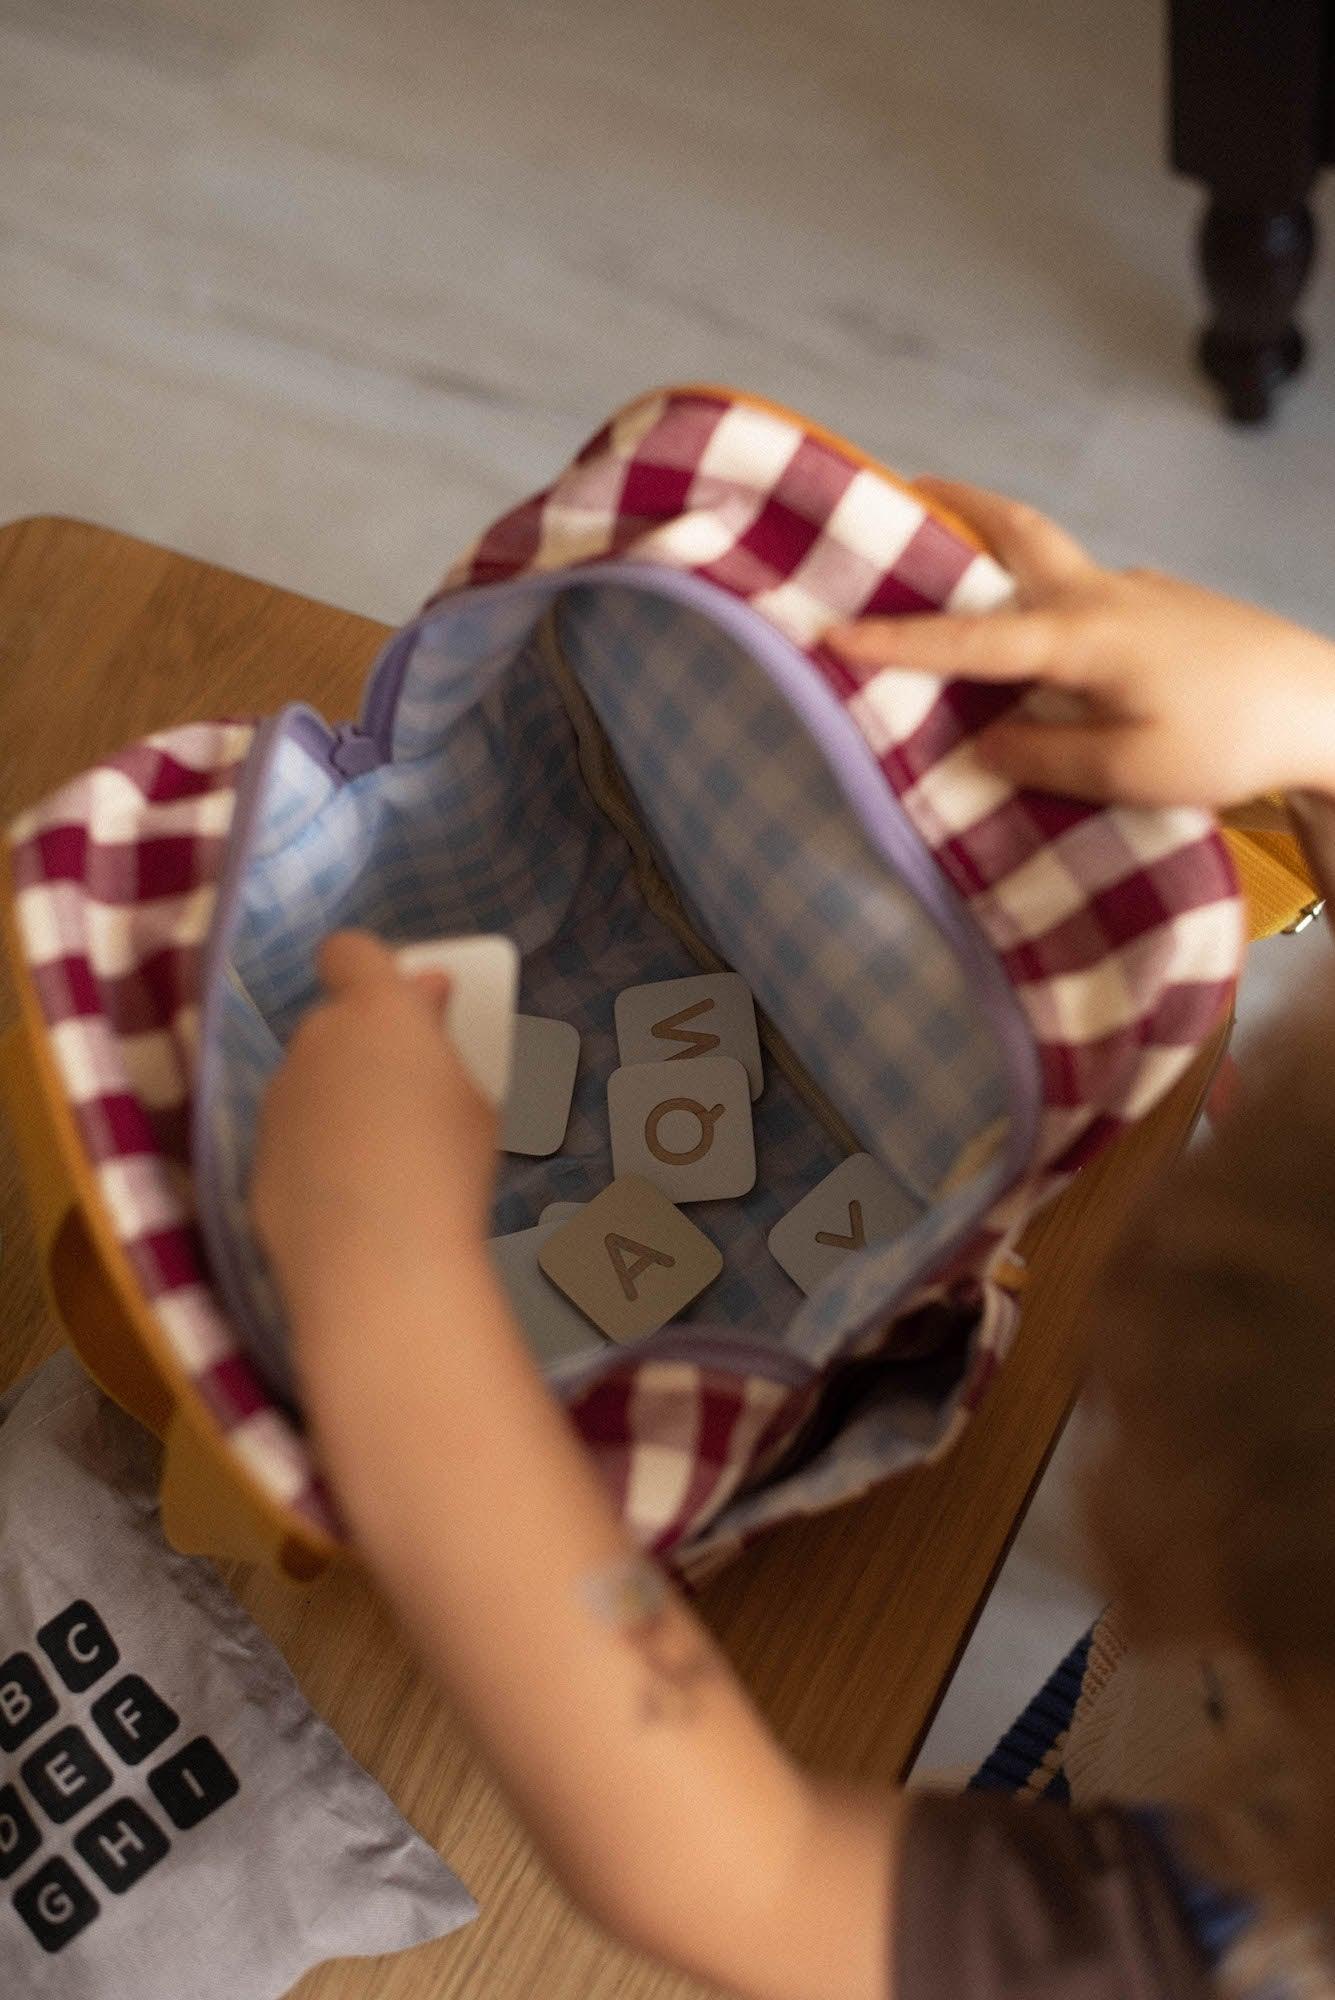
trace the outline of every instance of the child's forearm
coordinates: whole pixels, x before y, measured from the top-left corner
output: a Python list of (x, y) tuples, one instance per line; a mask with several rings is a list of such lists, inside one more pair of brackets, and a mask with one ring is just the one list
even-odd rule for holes
[(768, 2000), (832, 1993), (884, 1995), (891, 1822), (884, 1804), (826, 1798), (784, 1758), (700, 1623), (674, 1590), (657, 1618), (619, 1623), (599, 1591), (634, 1552), (587, 1455), (529, 1360), (481, 1247), (398, 1271), (345, 1269), (293, 1309), (320, 1337), (304, 1344), (321, 1359), (306, 1393), (339, 1495), (368, 1558), (481, 1741), (482, 1748), (568, 1889), (609, 1927), (667, 1958)]

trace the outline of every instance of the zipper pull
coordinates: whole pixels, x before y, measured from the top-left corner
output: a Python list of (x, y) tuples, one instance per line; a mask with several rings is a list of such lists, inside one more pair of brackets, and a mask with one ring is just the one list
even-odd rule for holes
[(358, 777), (378, 767), (383, 761), (378, 747), (374, 740), (355, 723), (342, 723), (335, 727), (329, 751), (329, 761), (334, 770), (347, 779)]

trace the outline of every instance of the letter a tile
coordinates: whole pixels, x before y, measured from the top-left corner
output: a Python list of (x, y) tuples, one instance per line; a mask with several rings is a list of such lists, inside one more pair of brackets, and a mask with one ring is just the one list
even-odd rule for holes
[(717, 1247), (647, 1180), (632, 1174), (616, 1180), (568, 1222), (555, 1229), (538, 1251), (540, 1266), (550, 1280), (607, 1336), (621, 1343), (641, 1339), (669, 1322), (718, 1276), (724, 1264)]
[(503, 1237), (490, 1239), (489, 1247), (520, 1329), (538, 1363), (544, 1367), (574, 1356), (598, 1350), (601, 1344), (581, 1313), (545, 1278), (539, 1266), (539, 1249), (562, 1223), (558, 1219)]

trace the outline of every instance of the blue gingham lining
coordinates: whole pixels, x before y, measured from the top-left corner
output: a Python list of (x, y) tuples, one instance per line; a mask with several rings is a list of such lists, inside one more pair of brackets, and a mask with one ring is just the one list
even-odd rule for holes
[[(807, 1303), (767, 1252), (771, 1225), (837, 1163), (842, 1154), (800, 1096), (771, 1065), (756, 1116), (758, 1186), (742, 1201), (692, 1205), (691, 1215), (724, 1252), (725, 1273), (681, 1320), (779, 1344), (817, 1365), (876, 1319), (978, 1205), (978, 1186), (936, 1203), (931, 1198), (969, 1140), (1005, 1115), (1002, 1066), (952, 953), (864, 840), (808, 734), (748, 655), (696, 611), (626, 588), (582, 586), (560, 605), (561, 644), (591, 698), (698, 928), (745, 977), (830, 1099), (920, 1206), (919, 1220), (895, 1243), (853, 1261)], [(567, 1142), (553, 1160), (502, 1159), (493, 1229), (499, 1235), (530, 1227), (548, 1201), (587, 1199), (610, 1179), (605, 1092), (617, 1060), (612, 1003), (624, 986), (696, 972), (696, 961), (641, 900), (625, 843), (590, 800), (579, 771), (574, 729), (533, 641), (515, 638), (516, 607), (481, 600), (428, 626), (416, 643), (394, 719), (394, 761), (346, 783), (331, 776), (295, 738), (278, 747), (243, 884), (221, 1031), (223, 1084), (209, 1109), (224, 1230), (241, 1253), (229, 1259), (255, 1349), (279, 1387), (290, 1388), (282, 1318), (251, 1241), (244, 1199), (258, 1100), (288, 1034), (314, 995), (313, 957), (321, 937), (338, 925), (361, 924), (396, 942), (493, 929), (513, 935), (523, 953), (521, 1008), (574, 1022), (584, 1042)]]
[(1005, 1115), (1007, 1097), (991, 1034), (947, 946), (871, 849), (810, 737), (752, 662), (698, 613), (645, 593), (607, 585), (573, 589), (558, 606), (560, 647), (598, 714), (643, 814), (672, 870), (676, 886), (704, 935), (726, 941), (726, 956), (747, 978), (761, 1007), (778, 1022), (832, 1103), (920, 1204), (929, 1202), (972, 1135)]

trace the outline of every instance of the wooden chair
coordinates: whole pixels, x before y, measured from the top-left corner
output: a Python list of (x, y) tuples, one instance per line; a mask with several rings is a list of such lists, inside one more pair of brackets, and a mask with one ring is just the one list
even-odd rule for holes
[(1277, 392), (1303, 365), (1306, 341), (1294, 315), (1312, 266), (1316, 237), (1309, 196), (1323, 164), (1335, 160), (1335, 0), (1170, 0), (1172, 164), (1205, 184), (1208, 199), (1199, 239), (1200, 264), (1212, 313), (1198, 346), (1201, 364), (1222, 392), (1227, 413), (1241, 424), (1263, 422), (1272, 414)]

